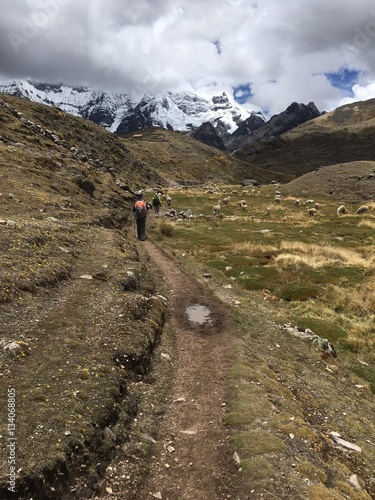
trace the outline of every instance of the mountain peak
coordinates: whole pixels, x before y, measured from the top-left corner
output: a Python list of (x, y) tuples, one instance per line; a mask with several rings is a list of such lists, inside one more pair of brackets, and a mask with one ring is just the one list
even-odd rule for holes
[(62, 84), (52, 84), (27, 80), (18, 80), (0, 86), (0, 92), (25, 97), (33, 101), (55, 106), (70, 114), (88, 119), (117, 134), (124, 134), (137, 131), (148, 126), (156, 126), (183, 132), (194, 130), (206, 122), (211, 122), (219, 135), (223, 133), (232, 133), (237, 127), (239, 122), (249, 117), (252, 113), (240, 105), (230, 100), (225, 92), (209, 100), (189, 92), (160, 91), (153, 94), (145, 94), (140, 97), (124, 93), (113, 93), (82, 87), (72, 87)]

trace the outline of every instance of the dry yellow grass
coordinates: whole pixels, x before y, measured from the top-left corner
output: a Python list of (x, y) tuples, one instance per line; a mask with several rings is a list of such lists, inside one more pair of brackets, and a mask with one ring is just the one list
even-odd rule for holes
[(277, 261), (280, 262), (297, 265), (302, 263), (312, 267), (317, 268), (338, 263), (343, 265), (358, 266), (369, 268), (374, 268), (374, 256), (368, 251), (369, 255), (365, 258), (355, 251), (343, 248), (337, 248), (330, 245), (323, 246), (312, 244), (307, 244), (299, 241), (291, 242), (282, 241), (280, 245), (280, 250), (290, 253), (282, 253), (277, 257)]

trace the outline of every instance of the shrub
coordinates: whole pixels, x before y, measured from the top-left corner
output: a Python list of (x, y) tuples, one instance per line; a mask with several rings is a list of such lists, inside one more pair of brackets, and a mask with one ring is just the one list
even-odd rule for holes
[(158, 230), (162, 236), (165, 236), (170, 237), (174, 235), (176, 227), (174, 222), (169, 221), (165, 220), (160, 220), (158, 224)]

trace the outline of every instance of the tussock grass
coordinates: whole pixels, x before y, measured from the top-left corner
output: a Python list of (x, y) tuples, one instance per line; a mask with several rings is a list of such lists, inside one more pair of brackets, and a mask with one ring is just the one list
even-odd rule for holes
[(157, 224), (157, 230), (162, 236), (166, 236), (169, 237), (173, 236), (176, 230), (176, 225), (174, 222), (165, 220), (166, 219), (161, 219)]
[(366, 220), (362, 220), (359, 224), (359, 227), (364, 227), (372, 229), (375, 229), (375, 223), (374, 221), (365, 219)]
[(277, 258), (278, 261), (282, 261), (287, 264), (296, 263), (297, 265), (301, 263), (306, 264), (314, 268), (326, 266), (335, 263), (339, 263), (344, 265), (359, 266), (366, 268), (374, 266), (374, 255), (370, 255), (368, 259), (364, 258), (356, 251), (344, 248), (339, 248), (328, 245), (323, 246), (295, 241), (291, 242), (286, 241), (282, 241), (280, 245), (280, 250), (286, 253), (280, 253)]

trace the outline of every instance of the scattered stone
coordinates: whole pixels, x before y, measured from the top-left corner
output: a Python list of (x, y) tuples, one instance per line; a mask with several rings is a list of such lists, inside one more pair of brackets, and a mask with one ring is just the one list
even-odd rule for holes
[(6, 223), (6, 227), (10, 229), (14, 229), (16, 226), (16, 222), (12, 220), (7, 220)]
[(172, 401), (175, 403), (178, 402), (186, 402), (186, 399), (184, 397), (180, 397)]
[(238, 453), (236, 452), (234, 452), (233, 457), (234, 460), (236, 464), (239, 464), (241, 461)]
[(93, 279), (93, 276), (88, 274), (84, 274), (79, 277), (83, 279), (87, 279), (89, 280)]
[(208, 273), (204, 273), (203, 276), (205, 278), (211, 278), (212, 276), (212, 274), (207, 272)]
[(157, 492), (155, 493), (150, 493), (152, 497), (157, 499), (162, 500), (162, 497), (161, 492)]
[(156, 443), (156, 440), (152, 438), (152, 437), (147, 434), (140, 433), (140, 438), (144, 441), (150, 442), (154, 444)]
[(196, 435), (197, 433), (197, 431), (195, 430), (181, 430), (180, 433), (188, 435)]
[(349, 481), (352, 485), (358, 489), (361, 489), (361, 487), (359, 483), (358, 478), (356, 474), (353, 474), (349, 479)]
[(165, 353), (161, 353), (161, 357), (168, 360), (169, 361), (171, 361), (171, 357), (170, 355)]
[(14, 355), (18, 353), (21, 350), (21, 346), (16, 342), (11, 342), (7, 344), (6, 345), (5, 341), (1, 341), (0, 344), (3, 347), (4, 353), (11, 354), (9, 355)]
[(362, 452), (361, 448), (357, 445), (353, 443), (351, 443), (339, 437), (334, 436), (336, 443), (341, 446), (350, 450), (358, 452)]
[(169, 453), (173, 453), (175, 452), (175, 448), (173, 446), (169, 445), (170, 446), (166, 446), (168, 447), (166, 448)]

